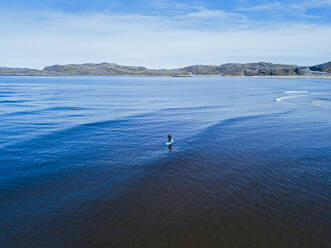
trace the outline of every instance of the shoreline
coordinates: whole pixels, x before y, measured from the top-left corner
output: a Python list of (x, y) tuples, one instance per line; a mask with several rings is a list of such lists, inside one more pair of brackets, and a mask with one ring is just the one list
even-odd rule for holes
[(313, 66), (303, 66), (284, 64), (276, 64), (267, 62), (247, 63), (242, 64), (238, 63), (230, 63), (219, 65), (201, 65), (197, 64), (180, 68), (169, 69), (151, 69), (141, 66), (127, 66), (104, 62), (102, 63), (66, 64), (67, 65), (55, 65), (47, 66), (42, 69), (20, 68), (0, 67), (0, 76), (81, 76), (102, 76), (106, 77), (115, 76), (159, 77), (206, 77), (210, 76), (229, 77), (260, 77), (283, 78), (312, 78), (331, 79), (331, 62)]
[(162, 75), (12, 75), (0, 74), (0, 77), (163, 77), (184, 78), (190, 78), (211, 77), (233, 78), (260, 78), (289, 79), (322, 79), (331, 80), (331, 75), (322, 76), (314, 75), (293, 75), (273, 76), (269, 75), (263, 76), (264, 75), (258, 76), (250, 76), (228, 75), (224, 75), (214, 74), (204, 75), (184, 76)]
[[(250, 77), (260, 78), (279, 78), (292, 79), (290, 78), (297, 79), (324, 79), (331, 80), (331, 75), (324, 76), (310, 75), (301, 75), (303, 76), (297, 75), (293, 75), (295, 76), (252, 76)], [(250, 76), (242, 76), (244, 77), (248, 77)]]

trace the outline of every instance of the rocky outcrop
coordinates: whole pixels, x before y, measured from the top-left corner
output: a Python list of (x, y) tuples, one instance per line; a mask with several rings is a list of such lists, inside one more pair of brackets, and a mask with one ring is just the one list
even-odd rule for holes
[(322, 64), (309, 67), (310, 70), (312, 71), (323, 72), (327, 73), (331, 73), (331, 62), (327, 62), (327, 63)]
[(103, 63), (97, 64), (87, 63), (85, 64), (80, 64), (58, 65), (48, 66), (43, 69), (44, 73), (45, 72), (56, 74), (73, 75), (131, 75), (142, 74), (145, 72), (150, 71), (143, 67), (127, 66), (123, 66), (111, 63)]
[(301, 74), (300, 67), (293, 65), (284, 65), (261, 62), (259, 63), (246, 63), (248, 64), (231, 63), (218, 66), (210, 65), (211, 66), (201, 65), (196, 65), (183, 68), (182, 70), (189, 72), (196, 75), (210, 75), (221, 74), (227, 76), (227, 75), (234, 76), (254, 76), (291, 75), (297, 75)]

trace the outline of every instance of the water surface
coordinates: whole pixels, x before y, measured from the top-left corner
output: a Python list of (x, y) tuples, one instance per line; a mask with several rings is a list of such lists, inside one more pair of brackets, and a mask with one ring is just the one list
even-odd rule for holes
[[(146, 77), (0, 77), (0, 247), (330, 247), (331, 216), (330, 212), (331, 164), (331, 84), (330, 80), (202, 77), (189, 78)], [(175, 143), (170, 151), (164, 144), (169, 133), (174, 137)]]

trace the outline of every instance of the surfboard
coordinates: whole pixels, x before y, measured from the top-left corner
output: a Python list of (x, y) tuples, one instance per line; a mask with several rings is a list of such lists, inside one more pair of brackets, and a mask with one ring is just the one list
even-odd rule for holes
[(168, 146), (172, 144), (173, 144), (174, 140), (175, 139), (171, 139), (171, 141), (168, 141), (164, 143)]

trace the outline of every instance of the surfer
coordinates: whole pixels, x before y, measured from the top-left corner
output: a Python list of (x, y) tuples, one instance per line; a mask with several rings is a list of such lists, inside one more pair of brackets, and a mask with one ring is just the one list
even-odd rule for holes
[(166, 146), (167, 145), (169, 150), (173, 149), (172, 148), (172, 144), (174, 140), (173, 139), (171, 135), (169, 133), (168, 137), (168, 141), (166, 142)]

